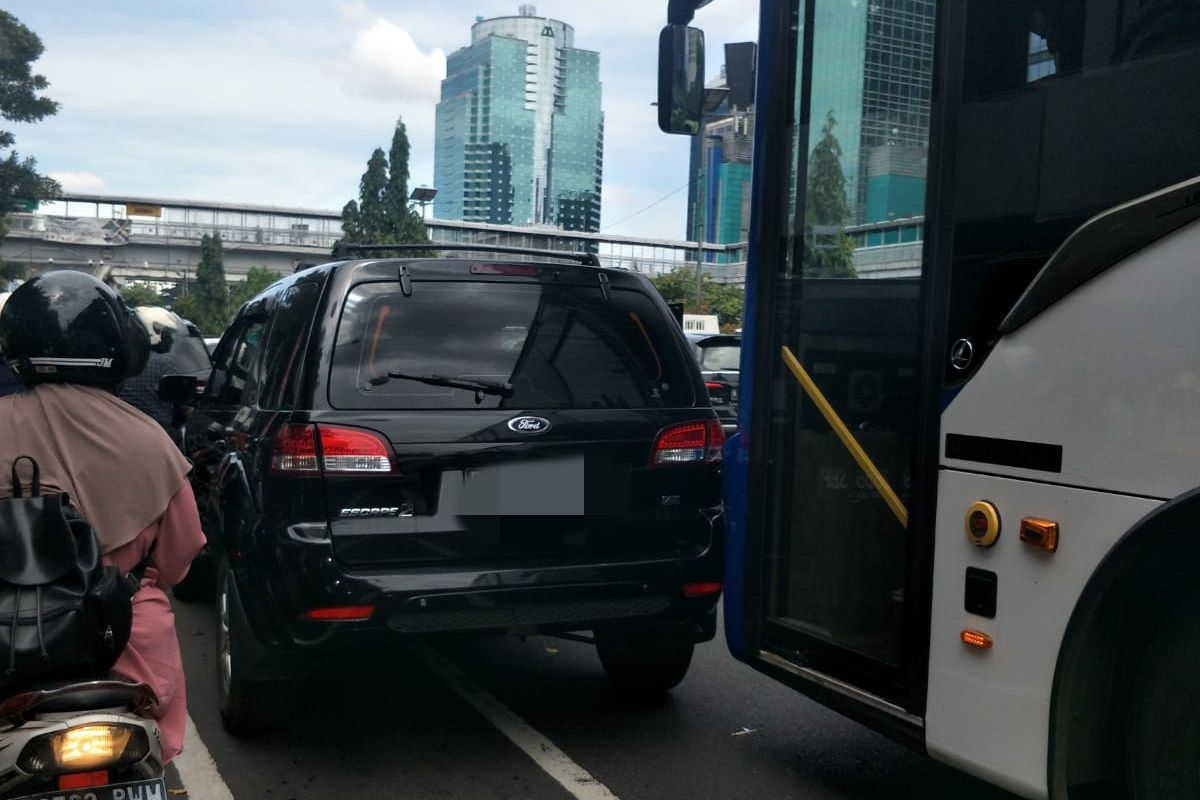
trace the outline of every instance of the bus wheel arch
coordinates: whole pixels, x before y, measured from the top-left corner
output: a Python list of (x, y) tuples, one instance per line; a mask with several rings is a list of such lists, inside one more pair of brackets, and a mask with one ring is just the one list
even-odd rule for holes
[(1071, 786), (1109, 787), (1125, 792), (1126, 735), (1131, 725), (1131, 704), (1146, 653), (1165, 619), (1177, 608), (1200, 582), (1200, 488), (1169, 501), (1136, 524), (1119, 541), (1092, 576), (1075, 607), (1060, 649), (1052, 692), (1050, 722), (1049, 782), (1051, 798), (1066, 798)]

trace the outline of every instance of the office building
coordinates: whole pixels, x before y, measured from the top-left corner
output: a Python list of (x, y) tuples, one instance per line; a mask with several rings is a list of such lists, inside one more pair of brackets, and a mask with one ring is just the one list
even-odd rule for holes
[(598, 53), (574, 47), (574, 29), (565, 22), (538, 16), (533, 5), (521, 5), (519, 15), (477, 20), (471, 30), (471, 44), (449, 55), (436, 118), (434, 217), (441, 219), (520, 225), (550, 225), (569, 230), (592, 231), (599, 230), (603, 135)]

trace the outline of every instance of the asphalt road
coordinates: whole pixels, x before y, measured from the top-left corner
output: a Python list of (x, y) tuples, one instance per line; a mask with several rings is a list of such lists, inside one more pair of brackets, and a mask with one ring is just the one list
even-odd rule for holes
[(687, 678), (663, 705), (651, 709), (622, 704), (610, 690), (591, 646), (552, 638), (460, 640), (436, 645), (438, 658), (403, 649), (329, 667), (300, 690), (291, 724), (274, 733), (240, 741), (223, 732), (216, 708), (214, 615), (209, 605), (177, 605), (178, 626), (188, 677), (190, 713), (228, 788), (238, 800), (362, 800), (366, 798), (572, 798), (572, 794), (471, 703), (437, 665), (443, 660), (495, 699), (502, 715), (512, 712), (532, 728), (518, 737), (544, 762), (548, 760), (545, 738), (604, 786), (576, 788), (576, 796), (655, 800), (666, 798), (837, 798), (841, 800), (896, 798), (998, 800), (1011, 797), (896, 744), (821, 707), (732, 659), (720, 639), (700, 647)]

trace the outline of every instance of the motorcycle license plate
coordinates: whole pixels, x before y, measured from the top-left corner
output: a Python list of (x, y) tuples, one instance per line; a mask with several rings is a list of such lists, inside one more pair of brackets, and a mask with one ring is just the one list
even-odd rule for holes
[(64, 790), (56, 790), (34, 795), (26, 795), (12, 800), (168, 800), (169, 796), (162, 778), (87, 788)]

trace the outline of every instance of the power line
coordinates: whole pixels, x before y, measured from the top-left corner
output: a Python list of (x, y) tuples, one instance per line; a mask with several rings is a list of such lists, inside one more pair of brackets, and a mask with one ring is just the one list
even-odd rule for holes
[(624, 223), (634, 218), (647, 211), (673, 196), (686, 189), (696, 182), (697, 178), (690, 181), (656, 200), (650, 204), (628, 216), (601, 228), (602, 232)]

